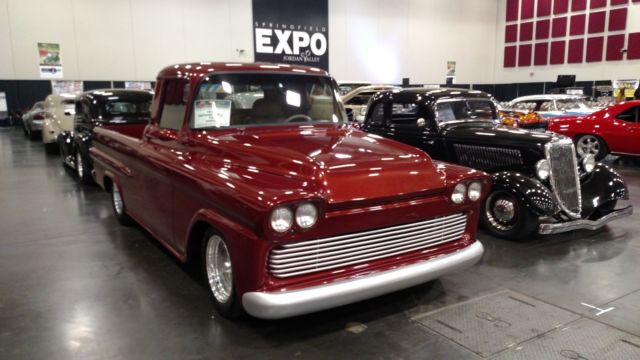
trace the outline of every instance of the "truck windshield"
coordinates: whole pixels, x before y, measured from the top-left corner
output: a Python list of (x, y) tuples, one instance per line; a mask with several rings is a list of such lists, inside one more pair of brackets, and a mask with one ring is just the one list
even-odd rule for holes
[(483, 99), (448, 99), (444, 100), (440, 100), (436, 103), (435, 108), (436, 119), (438, 123), (444, 123), (453, 121), (468, 120), (483, 120), (492, 121), (497, 118), (497, 114), (495, 106), (492, 101)]
[(225, 74), (210, 76), (200, 84), (194, 101), (191, 119), (191, 128), (196, 129), (216, 128), (232, 126), (254, 126), (290, 123), (327, 122), (339, 123), (345, 121), (346, 116), (331, 78), (319, 76), (276, 74), (254, 74)]

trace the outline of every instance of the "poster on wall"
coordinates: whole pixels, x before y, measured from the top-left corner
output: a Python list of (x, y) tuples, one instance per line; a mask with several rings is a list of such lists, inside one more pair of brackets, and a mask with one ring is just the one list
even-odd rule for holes
[(125, 81), (124, 86), (125, 84), (125, 89), (146, 90), (150, 90), (152, 89), (151, 82), (143, 81)]
[(328, 0), (253, 0), (254, 48), (256, 62), (265, 62), (306, 65), (328, 70)]
[(47, 79), (58, 79), (63, 78), (63, 71), (60, 54), (60, 45), (56, 43), (38, 43), (38, 50), (40, 59), (39, 64), (40, 77)]
[(9, 117), (8, 110), (8, 108), (6, 100), (6, 93), (4, 92), (0, 92), (0, 119), (5, 119)]
[(614, 93), (614, 97), (617, 102), (624, 101), (628, 99), (634, 99), (636, 89), (640, 86), (640, 80), (636, 79), (625, 79), (623, 80), (612, 80), (612, 85)]
[(456, 76), (456, 61), (447, 61), (447, 63), (446, 84), (455, 84)]
[(51, 80), (52, 94), (77, 94), (83, 92), (83, 81), (59, 80)]

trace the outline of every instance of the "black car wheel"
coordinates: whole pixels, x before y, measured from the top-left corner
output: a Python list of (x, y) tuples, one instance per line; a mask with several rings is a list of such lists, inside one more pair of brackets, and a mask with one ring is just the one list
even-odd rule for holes
[(214, 301), (214, 305), (219, 314), (226, 317), (236, 317), (242, 314), (242, 309), (236, 297), (234, 282), (233, 266), (228, 247), (224, 239), (217, 233), (210, 228), (204, 235), (203, 242), (202, 257), (203, 272), (211, 294)]
[(30, 127), (26, 127), (28, 128), (26, 129), (28, 138), (33, 141), (38, 140), (38, 133), (33, 131)]
[(607, 155), (608, 151), (607, 147), (604, 141), (599, 137), (595, 135), (585, 134), (576, 137), (575, 141), (576, 153), (580, 159), (589, 154), (595, 156), (596, 160), (601, 160)]
[(78, 181), (82, 184), (90, 184), (92, 180), (90, 172), (90, 166), (83, 156), (80, 151), (76, 151), (75, 157), (75, 161), (76, 171), (78, 177)]
[(119, 223), (124, 226), (129, 226), (133, 224), (132, 218), (127, 215), (125, 206), (123, 198), (120, 190), (118, 185), (114, 182), (111, 187), (112, 201), (112, 206), (114, 214)]
[(502, 190), (497, 190), (490, 194), (484, 204), (481, 214), (481, 222), (484, 228), (490, 233), (495, 236), (511, 240), (520, 241), (528, 240), (539, 226), (539, 219), (522, 201), (512, 194)]

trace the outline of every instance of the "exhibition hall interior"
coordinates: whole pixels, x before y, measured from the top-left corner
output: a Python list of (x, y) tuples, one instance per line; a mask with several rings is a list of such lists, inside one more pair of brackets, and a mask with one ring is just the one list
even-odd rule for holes
[(0, 0), (0, 359), (476, 359), (640, 359), (640, 0)]

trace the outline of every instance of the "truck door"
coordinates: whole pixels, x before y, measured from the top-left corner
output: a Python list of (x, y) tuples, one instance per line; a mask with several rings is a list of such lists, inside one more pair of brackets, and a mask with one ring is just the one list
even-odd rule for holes
[(184, 79), (166, 79), (161, 88), (161, 102), (156, 124), (152, 122), (145, 133), (145, 138), (142, 142), (138, 172), (142, 178), (140, 191), (144, 194), (143, 215), (145, 224), (153, 231), (155, 235), (169, 244), (174, 246), (173, 221), (173, 184), (174, 168), (178, 166), (181, 146), (178, 142), (178, 133), (184, 121), (189, 89), (188, 81)]

